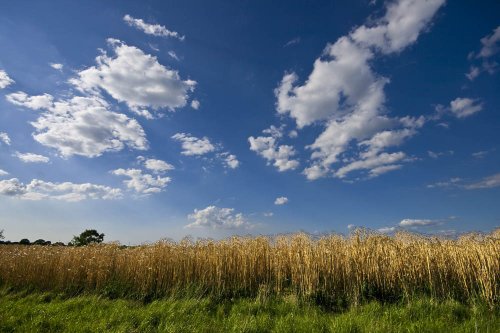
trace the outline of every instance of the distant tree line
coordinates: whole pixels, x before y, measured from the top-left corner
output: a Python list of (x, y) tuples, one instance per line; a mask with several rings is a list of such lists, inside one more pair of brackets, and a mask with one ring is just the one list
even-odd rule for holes
[(84, 246), (86, 245), (102, 243), (105, 235), (101, 233), (94, 229), (87, 229), (78, 236), (74, 236), (72, 240), (66, 244), (62, 242), (58, 242), (52, 243), (51, 241), (47, 241), (43, 239), (38, 239), (33, 242), (26, 238), (21, 239), (19, 242), (13, 241), (4, 241), (4, 230), (0, 230), (0, 244), (11, 245), (24, 245), (28, 246), (33, 245), (50, 246), (48, 245), (57, 246)]

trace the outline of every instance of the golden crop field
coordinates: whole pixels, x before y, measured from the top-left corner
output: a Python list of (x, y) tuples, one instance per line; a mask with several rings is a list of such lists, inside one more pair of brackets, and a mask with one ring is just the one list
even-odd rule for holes
[(0, 245), (0, 280), (3, 285), (22, 288), (29, 287), (43, 290), (118, 291), (124, 294), (157, 297), (165, 296), (184, 289), (196, 288), (206, 294), (230, 295), (289, 294), (345, 300), (350, 303), (356, 303), (363, 298), (385, 299), (426, 295), (439, 298), (452, 298), (464, 300), (476, 298), (498, 305), (500, 290), (500, 229), (488, 235), (467, 235), (455, 240), (400, 233), (393, 237), (361, 231), (348, 237), (332, 235), (314, 239), (304, 234), (274, 237), (235, 237), (222, 241), (204, 240), (197, 241), (185, 240), (179, 242), (165, 241), (134, 247), (124, 247), (117, 244), (109, 244), (81, 247)]

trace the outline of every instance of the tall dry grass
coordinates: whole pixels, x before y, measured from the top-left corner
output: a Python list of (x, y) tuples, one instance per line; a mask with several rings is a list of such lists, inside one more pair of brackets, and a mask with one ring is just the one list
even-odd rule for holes
[(491, 304), (498, 304), (500, 292), (500, 229), (488, 235), (469, 235), (453, 240), (399, 233), (395, 237), (359, 232), (349, 237), (332, 235), (314, 239), (304, 234), (276, 237), (237, 237), (219, 241), (205, 240), (195, 241), (185, 240), (178, 242), (162, 241), (149, 245), (123, 248), (115, 244), (81, 247), (21, 246), (0, 246), (0, 284), (22, 288), (32, 287), (45, 290), (93, 291), (123, 295), (158, 297), (193, 289), (203, 293), (229, 296), (292, 293), (303, 296), (354, 303), (366, 298), (391, 299), (424, 294), (439, 298), (452, 298), (465, 300), (479, 298)]

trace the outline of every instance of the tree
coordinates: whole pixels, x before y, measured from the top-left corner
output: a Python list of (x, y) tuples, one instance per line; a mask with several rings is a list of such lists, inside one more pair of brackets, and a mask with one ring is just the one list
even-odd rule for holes
[(103, 233), (99, 234), (95, 229), (87, 229), (78, 236), (74, 236), (73, 240), (69, 243), (72, 245), (77, 246), (83, 246), (96, 243), (102, 243), (105, 235)]
[(29, 239), (24, 238), (26, 239), (21, 239), (19, 243), (22, 245), (29, 245), (31, 244), (29, 240)]
[(33, 245), (51, 245), (51, 242), (50, 241), (46, 241), (42, 239), (40, 239), (36, 240), (34, 243), (33, 241)]
[(3, 234), (4, 230), (2, 230), (4, 229), (0, 230), (0, 240), (3, 239), (4, 239), (4, 235)]

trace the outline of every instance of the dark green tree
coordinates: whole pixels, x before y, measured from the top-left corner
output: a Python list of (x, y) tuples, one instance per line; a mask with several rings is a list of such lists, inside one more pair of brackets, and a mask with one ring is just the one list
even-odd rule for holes
[(102, 243), (105, 235), (103, 233), (99, 234), (95, 229), (87, 229), (78, 236), (74, 236), (73, 240), (70, 243), (71, 245), (76, 246), (83, 246), (91, 244), (100, 243)]
[(51, 242), (50, 241), (46, 241), (42, 239), (39, 239), (35, 241), (34, 240), (33, 245), (51, 245)]
[(21, 239), (19, 243), (22, 245), (29, 245), (31, 244), (29, 240), (30, 239)]
[(3, 239), (4, 239), (4, 234), (3, 236), (4, 230), (2, 230), (4, 229), (0, 230), (0, 240)]

